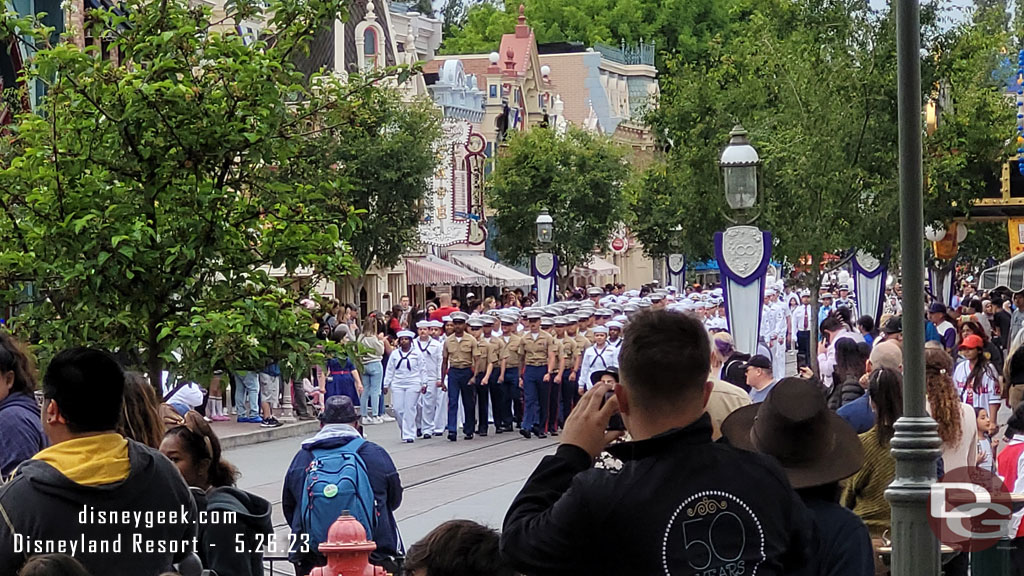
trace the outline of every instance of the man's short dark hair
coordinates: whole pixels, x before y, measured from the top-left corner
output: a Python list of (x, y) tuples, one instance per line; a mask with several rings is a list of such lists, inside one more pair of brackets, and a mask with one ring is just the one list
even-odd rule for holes
[(418, 570), (424, 570), (429, 576), (450, 576), (473, 575), (514, 576), (514, 570), (502, 560), (499, 550), (499, 535), (495, 530), (469, 520), (451, 520), (440, 525), (409, 549), (404, 565), (405, 570), (409, 573)]
[(676, 407), (701, 395), (710, 371), (710, 340), (702, 323), (693, 316), (674, 312), (649, 310), (636, 315), (624, 332), (624, 339), (619, 358), (620, 373), (625, 386), (646, 408), (661, 405)]
[(120, 419), (124, 400), (125, 378), (123, 370), (110, 353), (96, 349), (80, 347), (62, 351), (50, 363), (43, 381), (43, 398), (55, 401), (71, 432), (76, 433), (99, 432), (116, 430)]

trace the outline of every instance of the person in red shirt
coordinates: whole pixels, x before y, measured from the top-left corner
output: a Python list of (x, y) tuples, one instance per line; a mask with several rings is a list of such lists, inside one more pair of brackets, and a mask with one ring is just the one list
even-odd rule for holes
[[(1013, 414), (1008, 421), (1006, 435), (1011, 438), (1004, 449), (997, 456), (998, 473), (1004, 480), (1005, 486), (1013, 493), (1024, 493), (1024, 402), (1016, 407)], [(1009, 529), (1012, 541), (1011, 564), (1019, 570), (1013, 574), (1020, 574), (1020, 568), (1024, 566), (1024, 510), (1017, 510), (1012, 517)]]
[(448, 316), (454, 312), (460, 311), (460, 310), (452, 305), (451, 295), (447, 293), (443, 293), (439, 295), (440, 307), (430, 313), (429, 319), (434, 320), (441, 321), (443, 317)]

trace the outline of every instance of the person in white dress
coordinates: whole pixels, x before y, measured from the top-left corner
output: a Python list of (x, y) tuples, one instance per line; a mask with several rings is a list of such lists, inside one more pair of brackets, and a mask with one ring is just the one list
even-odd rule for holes
[(417, 323), (419, 338), (412, 344), (419, 353), (423, 368), (423, 392), (419, 401), (416, 429), (421, 432), (423, 439), (429, 439), (434, 435), (438, 436), (442, 435), (443, 427), (438, 427), (436, 422), (438, 414), (446, 409), (446, 402), (441, 409), (438, 400), (441, 394), (443, 385), (441, 374), (441, 360), (443, 352), (440, 342), (431, 337), (431, 332), (434, 327), (434, 321), (424, 320)]
[(389, 355), (384, 385), (392, 391), (394, 404), (401, 430), (403, 442), (410, 443), (414, 442), (416, 435), (416, 417), (417, 405), (425, 387), (424, 378), (424, 367), (419, 352), (413, 345), (413, 340), (417, 337), (412, 332), (404, 330), (397, 333), (399, 346)]

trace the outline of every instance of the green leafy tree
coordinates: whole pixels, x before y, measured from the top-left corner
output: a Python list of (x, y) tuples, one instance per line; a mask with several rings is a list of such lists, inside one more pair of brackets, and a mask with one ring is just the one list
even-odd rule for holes
[[(314, 345), (309, 316), (296, 305), (318, 279), (358, 272), (349, 242), (360, 221), (343, 199), (354, 186), (353, 175), (327, 169), (310, 142), (359, 131), (363, 107), (378, 102), (381, 78), (398, 72), (351, 77), (345, 85), (332, 76), (305, 77), (292, 63), (324, 21), (347, 13), (339, 0), (271, 0), (264, 13), (261, 3), (233, 2), (228, 9), (239, 18), (267, 18), (271, 34), (249, 46), (238, 34), (218, 32), (211, 24), (210, 9), (181, 0), (156, 3), (128, 0), (117, 11), (95, 10), (93, 36), (107, 38), (125, 66), (70, 44), (47, 45), (48, 30), (6, 14), (0, 30), (39, 47), (26, 76), (47, 86), (39, 114), (19, 115), (0, 165), (0, 286), (10, 287), (3, 299), (20, 305), (10, 325), (34, 341), (44, 361), (57, 350), (88, 343), (114, 349), (155, 378), (176, 351), (182, 352), (184, 374), (201, 380), (213, 365), (237, 369), (258, 368), (261, 359), (305, 353)], [(14, 288), (31, 283), (38, 297), (26, 302)]]
[(1005, 88), (1016, 73), (1016, 51), (1011, 50), (1009, 59), (1002, 51), (1011, 43), (1009, 32), (1001, 23), (993, 24), (991, 16), (979, 10), (978, 21), (964, 23), (940, 35), (935, 42), (930, 70), (933, 80), (931, 89), (937, 120), (933, 131), (925, 138), (926, 220), (939, 225), (967, 216), (975, 200), (1000, 193), (1002, 165), (1010, 153), (1015, 153), (1018, 144), (1015, 139), (1015, 110), (1005, 97)]
[(512, 261), (525, 261), (537, 251), (535, 220), (541, 209), (548, 209), (554, 220), (553, 242), (549, 248), (567, 272), (577, 266), (588, 262), (596, 246), (605, 244), (612, 229), (621, 221), (623, 204), (622, 186), (627, 180), (630, 171), (624, 160), (624, 151), (604, 137), (571, 127), (564, 136), (548, 129), (538, 129), (513, 135), (506, 148), (501, 151), (488, 185), (488, 204), (496, 213), (495, 219), (499, 232), (493, 241), (502, 258)]
[[(672, 147), (665, 160), (642, 175), (631, 200), (635, 218), (630, 225), (649, 252), (661, 254), (671, 246), (694, 259), (711, 257), (713, 233), (727, 226), (730, 213), (719, 185), (717, 160), (733, 125), (742, 122), (765, 163), (757, 226), (774, 232), (773, 259), (794, 263), (809, 258), (801, 283), (809, 288), (821, 285), (823, 254), (858, 247), (877, 252), (897, 239), (897, 179), (895, 95), (895, 58), (892, 20), (876, 16), (858, 1), (776, 0), (758, 3), (745, 19), (733, 23), (728, 34), (709, 47), (708, 58), (690, 62), (675, 57), (666, 64), (659, 107), (649, 118)], [(682, 231), (667, 236), (665, 231), (677, 227)]]
[[(391, 90), (376, 90), (366, 94), (367, 100), (351, 112), (355, 115), (348, 123), (310, 138), (305, 152), (315, 173), (330, 173), (337, 182), (338, 193), (327, 201), (326, 209), (341, 213), (350, 208), (365, 215), (349, 239), (352, 254), (363, 273), (374, 267), (387, 268), (395, 265), (418, 241), (418, 226), (421, 219), (421, 205), (430, 188), (428, 178), (435, 166), (436, 158), (431, 144), (440, 136), (440, 116), (430, 101), (403, 102), (399, 94)], [(366, 274), (351, 274), (346, 279), (359, 294)]]
[(461, 54), (488, 53), (497, 50), (500, 43), (501, 36), (514, 30), (516, 20), (514, 12), (510, 12), (489, 2), (475, 4), (463, 13), (463, 5), (457, 0), (450, 0), (445, 6), (443, 13), (445, 17), (444, 22), (447, 26), (441, 50), (442, 54)]
[(497, 50), (502, 34), (513, 32), (521, 2), (525, 7), (525, 13), (539, 43), (573, 41), (591, 45), (598, 42), (617, 46), (621, 40), (631, 44), (641, 41), (652, 42), (661, 53), (675, 55), (687, 60), (703, 56), (708, 43), (725, 29), (730, 19), (730, 9), (741, 0), (526, 0), (505, 0), (503, 6), (486, 2), (470, 6), (461, 27), (446, 33), (443, 49), (446, 54), (477, 53)]

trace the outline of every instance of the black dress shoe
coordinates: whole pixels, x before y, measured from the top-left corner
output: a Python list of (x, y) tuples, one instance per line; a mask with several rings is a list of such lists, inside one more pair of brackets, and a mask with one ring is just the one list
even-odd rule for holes
[(417, 429), (416, 434), (417, 437), (422, 436), (422, 431), (421, 429)]
[(506, 431), (505, 430), (504, 428), (499, 426), (500, 427), (496, 427), (495, 432), (495, 434), (501, 434)]
[(474, 435), (472, 434), (466, 434), (464, 437), (465, 440), (469, 440), (473, 439)]
[(547, 436), (542, 430), (538, 429), (537, 429), (535, 430), (534, 431), (534, 435), (538, 438), (543, 439), (547, 437)]
[(531, 434), (530, 430), (520, 429), (520, 433), (523, 437), (527, 439), (531, 438)]
[(431, 439), (432, 437), (432, 435), (430, 434), (423, 434), (422, 437), (422, 439)]
[(481, 437), (486, 437), (488, 436), (488, 432), (486, 431), (480, 432), (478, 431), (477, 435), (478, 435)]
[(553, 430), (548, 434), (553, 437), (557, 437), (558, 435), (558, 430)]
[(448, 435), (448, 439), (452, 442), (456, 442), (457, 440), (457, 434), (453, 433), (452, 433)]

